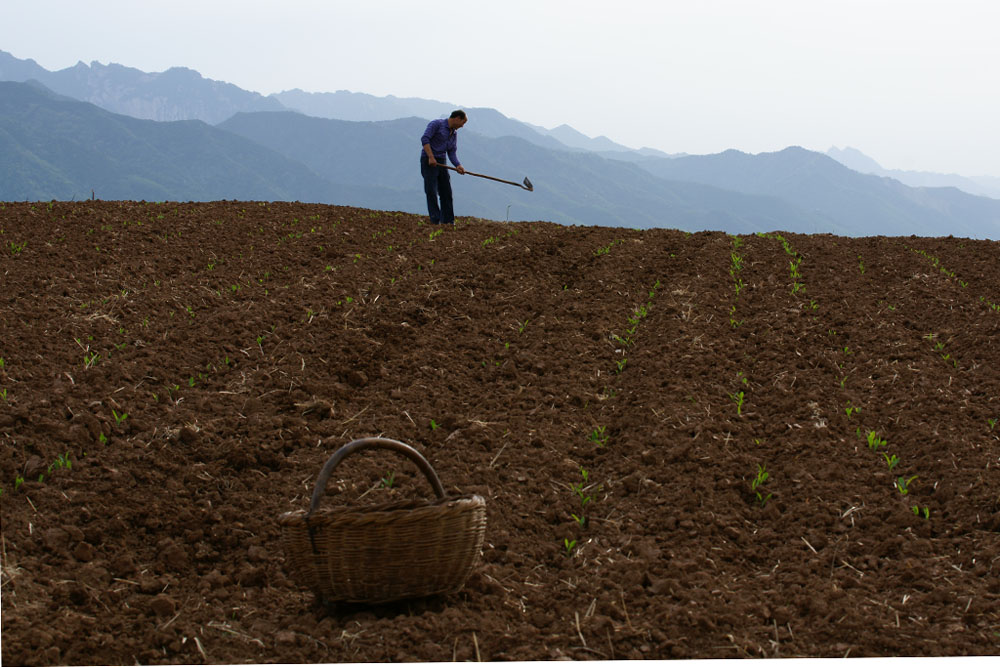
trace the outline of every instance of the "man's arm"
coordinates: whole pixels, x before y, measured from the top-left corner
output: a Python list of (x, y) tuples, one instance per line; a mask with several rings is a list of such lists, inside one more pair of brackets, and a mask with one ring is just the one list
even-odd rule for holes
[(430, 166), (438, 166), (432, 150), (429, 143), (423, 143), (423, 149), (428, 158), (428, 162)]
[(429, 164), (436, 167), (437, 163), (430, 145), (431, 138), (437, 132), (439, 121), (433, 120), (429, 122), (421, 139), (423, 149), (428, 157)]

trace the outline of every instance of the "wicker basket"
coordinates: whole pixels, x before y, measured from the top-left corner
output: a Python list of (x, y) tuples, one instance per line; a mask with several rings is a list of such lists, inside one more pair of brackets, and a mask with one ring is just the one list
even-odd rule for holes
[[(378, 603), (401, 599), (454, 592), (460, 589), (478, 560), (485, 531), (485, 500), (477, 495), (447, 497), (437, 475), (423, 456), (410, 446), (395, 440), (373, 437), (353, 441), (336, 451), (319, 474), (309, 509), (284, 513), (279, 518), (289, 574), (300, 584), (313, 589), (323, 602), (355, 602)], [(426, 476), (438, 497), (434, 500), (411, 500), (358, 508), (319, 510), (319, 504), (334, 468), (349, 454), (368, 448), (390, 449), (411, 459)]]

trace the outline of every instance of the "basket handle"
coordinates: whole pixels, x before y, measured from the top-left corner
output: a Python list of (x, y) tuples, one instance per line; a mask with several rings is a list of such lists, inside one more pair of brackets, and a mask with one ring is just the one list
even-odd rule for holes
[(414, 448), (400, 441), (379, 437), (367, 437), (352, 441), (338, 449), (328, 460), (319, 474), (311, 501), (308, 516), (317, 510), (332, 472), (343, 459), (354, 452), (372, 448), (380, 448), (392, 450), (411, 459), (424, 474), (432, 486), (438, 498), (442, 499), (447, 496), (437, 475), (426, 459)]

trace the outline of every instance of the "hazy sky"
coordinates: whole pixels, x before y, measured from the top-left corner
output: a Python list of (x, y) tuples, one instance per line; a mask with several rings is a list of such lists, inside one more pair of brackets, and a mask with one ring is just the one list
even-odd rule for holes
[(1000, 6), (997, 0), (699, 0), (612, 3), (586, 0), (447, 0), (435, 2), (359, 0), (4, 0), (0, 5), (0, 49), (54, 71), (83, 62), (118, 63), (151, 72), (184, 65), (208, 77), (266, 94), (294, 88), (315, 92), (340, 90), (442, 100), (469, 107), (493, 107), (510, 117), (550, 128), (565, 123), (590, 136), (604, 135), (630, 147), (650, 146), (668, 152), (711, 153), (733, 148), (757, 154), (796, 145), (823, 152), (832, 145), (856, 147), (889, 168), (1000, 176)]

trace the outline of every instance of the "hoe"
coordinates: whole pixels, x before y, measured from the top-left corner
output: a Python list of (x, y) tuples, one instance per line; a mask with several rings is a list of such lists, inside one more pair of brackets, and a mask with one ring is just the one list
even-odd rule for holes
[[(479, 177), (512, 185), (522, 188), (529, 191), (533, 191), (533, 185), (527, 177), (524, 177), (523, 184), (498, 178), (487, 175), (476, 173), (469, 171), (465, 171), (465, 174)], [(439, 162), (437, 166), (457, 171), (455, 167), (443, 164)]]

